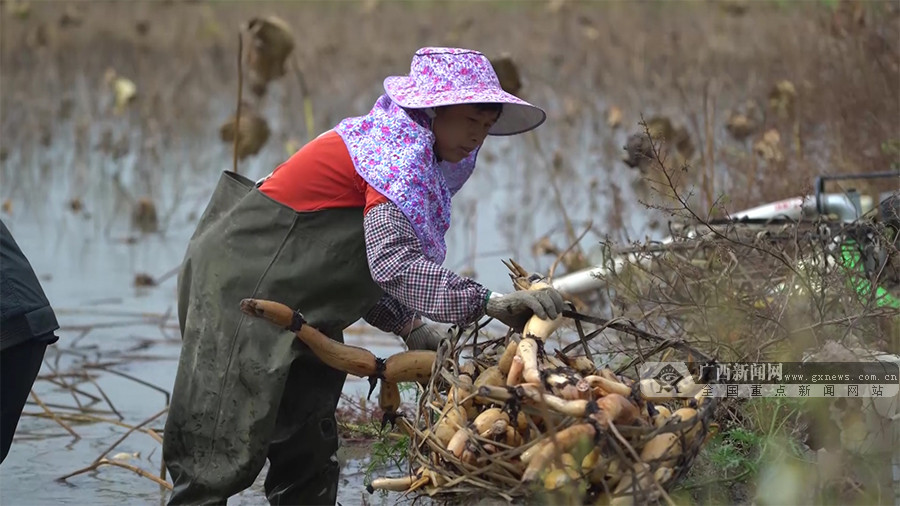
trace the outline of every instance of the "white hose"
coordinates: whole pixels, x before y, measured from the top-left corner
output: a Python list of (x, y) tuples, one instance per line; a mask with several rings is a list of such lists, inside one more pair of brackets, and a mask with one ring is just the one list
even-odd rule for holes
[[(564, 275), (552, 281), (553, 287), (561, 292), (575, 295), (602, 288), (605, 284), (605, 277), (610, 274), (619, 272), (627, 264), (641, 261), (633, 253), (615, 256), (609, 266), (599, 265)], [(762, 219), (785, 218), (796, 220), (817, 215), (815, 195), (788, 199), (763, 205), (731, 215), (731, 219)], [(850, 222), (859, 218), (861, 214), (872, 208), (873, 200), (868, 196), (861, 196), (861, 209), (857, 209), (855, 203), (845, 194), (821, 194), (821, 200), (825, 214), (836, 214), (841, 221)], [(671, 236), (660, 241), (665, 245), (674, 241)]]

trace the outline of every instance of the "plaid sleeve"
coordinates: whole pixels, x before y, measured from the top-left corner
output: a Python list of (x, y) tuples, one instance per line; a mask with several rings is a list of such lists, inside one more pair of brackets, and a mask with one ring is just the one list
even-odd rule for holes
[(373, 308), (368, 312), (364, 318), (366, 322), (382, 331), (390, 333), (398, 334), (403, 327), (415, 317), (415, 312), (405, 306), (399, 301), (390, 295), (386, 293)]
[(483, 286), (471, 279), (462, 277), (425, 258), (417, 236), (407, 218), (395, 204), (388, 202), (373, 207), (365, 216), (364, 226), (369, 266), (373, 279), (391, 296), (404, 306), (436, 322), (466, 325), (477, 321), (484, 313), (485, 301), (489, 291)]

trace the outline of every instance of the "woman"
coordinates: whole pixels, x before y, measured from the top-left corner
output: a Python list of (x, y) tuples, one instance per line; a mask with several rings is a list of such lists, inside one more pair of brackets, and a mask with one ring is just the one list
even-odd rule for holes
[(335, 340), (342, 341), (342, 330), (361, 318), (380, 329), (402, 336), (410, 349), (435, 349), (444, 333), (419, 319), (419, 314), (441, 323), (470, 324), (486, 314), (517, 328), (533, 315), (554, 318), (563, 308), (563, 300), (554, 289), (501, 295), (441, 267), (446, 251), (444, 236), (450, 221), (450, 198), (472, 174), (477, 153), (487, 135), (511, 135), (534, 129), (546, 119), (544, 111), (502, 91), (489, 59), (477, 51), (449, 48), (422, 48), (413, 58), (410, 75), (385, 79), (385, 92), (367, 116), (348, 118), (307, 145), (256, 185), (234, 174), (225, 172), (192, 238), (179, 278), (179, 316), (184, 342), (165, 434), (164, 455), (175, 485), (169, 504), (220, 502), (251, 485), (268, 457), (270, 465), (265, 484), (267, 497), (272, 504), (334, 504), (339, 470), (335, 455), (338, 444), (334, 414), (346, 374), (325, 366), (289, 332), (279, 331), (264, 321), (245, 318), (239, 310), (240, 299), (250, 297), (276, 300), (301, 311), (310, 324)]

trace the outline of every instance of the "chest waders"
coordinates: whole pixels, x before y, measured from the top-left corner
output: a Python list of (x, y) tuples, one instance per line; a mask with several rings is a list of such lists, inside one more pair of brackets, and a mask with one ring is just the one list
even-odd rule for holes
[(366, 257), (362, 208), (343, 208), (299, 213), (261, 193), (250, 180), (230, 172), (224, 172), (189, 244), (178, 279), (178, 312), (183, 344), (164, 436), (163, 454), (174, 484), (169, 504), (224, 504), (227, 498), (251, 486), (268, 457), (270, 466), (265, 483), (266, 495), (272, 504), (335, 504), (339, 469), (335, 456), (338, 444), (334, 414), (346, 375), (323, 364), (293, 334), (241, 313), (240, 300), (251, 297), (281, 301), (303, 313), (310, 324), (334, 340), (343, 341), (342, 330), (364, 316), (384, 293), (371, 278)]

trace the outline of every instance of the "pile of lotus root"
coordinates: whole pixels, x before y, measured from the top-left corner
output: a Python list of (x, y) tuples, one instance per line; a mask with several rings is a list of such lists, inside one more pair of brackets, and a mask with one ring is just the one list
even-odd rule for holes
[[(598, 368), (588, 357), (545, 352), (544, 341), (564, 323), (564, 315), (550, 321), (533, 317), (518, 334), (510, 331), (505, 338), (495, 340), (478, 354), (460, 363), (462, 350), (479, 350), (478, 346), (464, 347), (459, 338), (448, 340), (439, 351), (407, 351), (383, 360), (364, 349), (337, 343), (301, 321), (290, 308), (275, 302), (245, 298), (241, 310), (293, 331), (327, 364), (355, 376), (368, 378), (373, 389), (380, 379), (379, 404), (385, 415), (382, 426), (389, 420), (410, 436), (410, 473), (403, 477), (374, 479), (369, 489), (441, 494), (489, 493), (510, 500), (542, 493), (565, 494), (567, 502), (622, 505), (658, 500), (687, 470), (707, 437), (715, 398), (703, 397), (701, 388), (686, 377), (677, 385), (681, 398), (655, 397), (647, 393), (671, 391), (671, 386), (653, 385), (654, 379), (631, 380), (605, 368)], [(397, 415), (400, 397), (397, 384), (403, 382), (417, 382), (425, 388), (414, 420)], [(509, 265), (516, 290), (535, 290), (549, 286), (511, 261)]]

